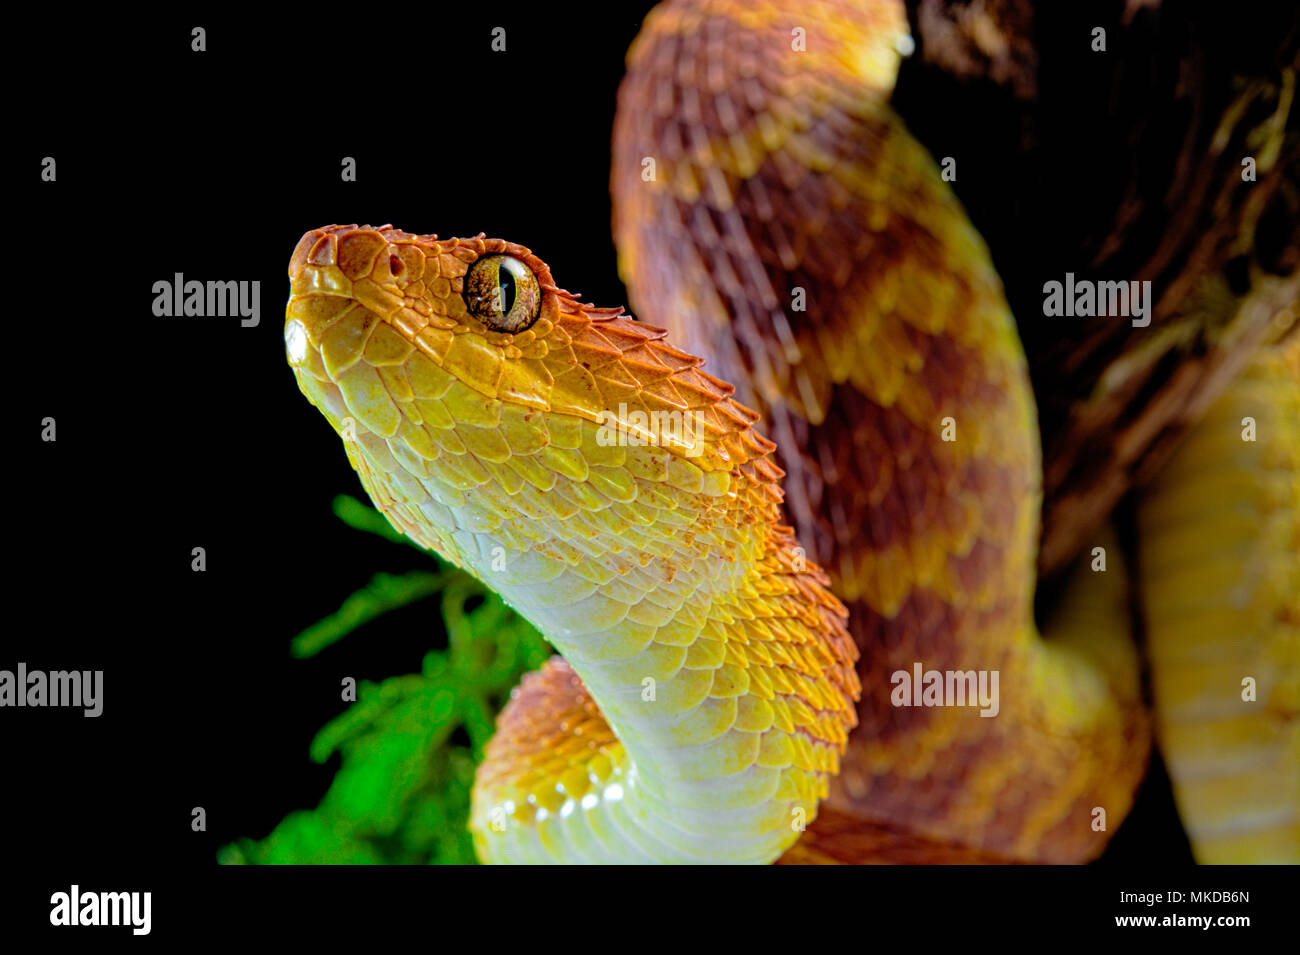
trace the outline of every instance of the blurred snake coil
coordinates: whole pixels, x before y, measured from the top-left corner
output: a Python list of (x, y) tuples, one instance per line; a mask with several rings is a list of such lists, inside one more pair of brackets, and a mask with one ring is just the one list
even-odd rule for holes
[[(620, 267), (640, 322), (562, 291), (541, 259), (508, 240), (412, 235), (390, 227), (329, 226), (306, 233), (292, 254), (285, 340), (299, 388), (338, 432), (368, 494), (395, 528), (480, 579), (540, 630), (561, 654), (525, 678), (503, 711), (475, 780), (470, 821), (478, 857), (489, 862), (1082, 862), (1098, 856), (1131, 807), (1156, 736), (1198, 861), (1300, 861), (1300, 335), (1265, 348), (1191, 435), (1140, 507), (1138, 553), (1155, 707), (1144, 701), (1124, 569), (1112, 539), (1107, 573), (1076, 570), (1042, 638), (1032, 619), (1040, 501), (1040, 440), (1022, 346), (987, 249), (928, 155), (888, 106), (908, 28), (900, 2), (698, 2), (656, 8), (630, 51), (615, 123), (613, 188)], [(896, 705), (895, 672), (997, 673), (998, 707)], [(807, 50), (792, 54), (791, 23), (807, 29)], [(1241, 440), (1244, 417), (1254, 418), (1258, 440)]]

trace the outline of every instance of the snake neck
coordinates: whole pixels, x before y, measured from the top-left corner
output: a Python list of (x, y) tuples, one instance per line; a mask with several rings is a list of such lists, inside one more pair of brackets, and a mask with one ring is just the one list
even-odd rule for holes
[[(797, 839), (827, 794), (852, 722), (856, 685), (853, 645), (844, 628), (843, 609), (824, 587), (824, 578), (801, 567), (801, 557), (790, 536), (771, 528), (742, 561), (750, 569), (731, 586), (719, 586), (708, 566), (682, 568), (668, 580), (655, 560), (639, 574), (619, 575), (600, 586), (591, 566), (551, 563), (537, 587), (502, 586), (501, 593), (550, 638), (565, 660), (536, 675), (503, 717), (477, 778), (472, 822), (481, 856), (492, 861), (772, 862)], [(545, 711), (546, 725), (519, 715)]]

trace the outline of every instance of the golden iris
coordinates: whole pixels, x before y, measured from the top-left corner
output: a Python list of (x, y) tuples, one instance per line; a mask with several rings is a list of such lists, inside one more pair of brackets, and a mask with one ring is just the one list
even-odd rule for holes
[(541, 297), (539, 285), (535, 276), (526, 264), (513, 256), (497, 254), (482, 257), (471, 266), (465, 278), (464, 299), (470, 312), (495, 331), (517, 333), (524, 331), (536, 321), (540, 311)]

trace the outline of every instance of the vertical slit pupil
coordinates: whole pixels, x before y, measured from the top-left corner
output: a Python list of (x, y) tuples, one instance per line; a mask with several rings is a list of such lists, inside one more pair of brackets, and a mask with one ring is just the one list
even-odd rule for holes
[(503, 315), (509, 314), (515, 301), (516, 289), (515, 278), (508, 268), (499, 268), (498, 273), (498, 283), (500, 290), (501, 311)]

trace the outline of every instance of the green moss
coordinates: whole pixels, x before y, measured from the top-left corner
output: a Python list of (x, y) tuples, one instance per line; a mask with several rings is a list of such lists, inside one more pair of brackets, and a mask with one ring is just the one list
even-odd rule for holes
[[(293, 641), (294, 656), (311, 657), (371, 620), (433, 594), (439, 594), (448, 648), (427, 653), (421, 672), (358, 685), (357, 703), (324, 727), (311, 743), (311, 758), (321, 764), (339, 752), (342, 765), (317, 809), (292, 812), (263, 840), (240, 839), (218, 851), (222, 864), (353, 864), (472, 863), (475, 859), (467, 827), (473, 772), (493, 731), (496, 713), (523, 674), (540, 666), (552, 652), (541, 636), (483, 585), (462, 571), (442, 565), (437, 571), (375, 576), (368, 585), (347, 598), (337, 612), (302, 631)], [(352, 527), (407, 544), (378, 512), (347, 496), (335, 501), (335, 513)]]

